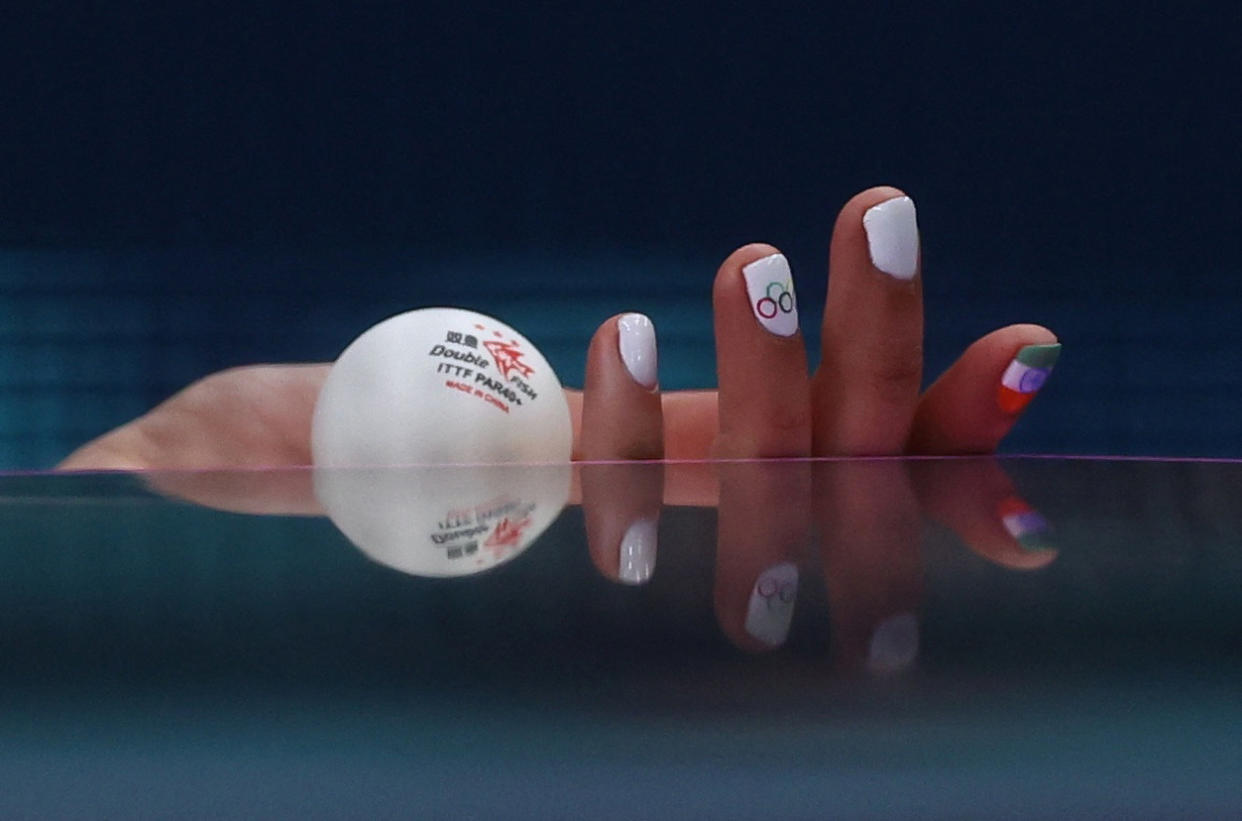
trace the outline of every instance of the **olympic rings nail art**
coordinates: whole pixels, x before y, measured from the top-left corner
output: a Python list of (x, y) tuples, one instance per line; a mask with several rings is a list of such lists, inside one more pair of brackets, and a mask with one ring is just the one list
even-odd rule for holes
[(750, 636), (771, 647), (776, 647), (784, 643), (790, 628), (797, 594), (799, 574), (796, 566), (789, 562), (782, 562), (763, 571), (755, 582), (749, 602), (745, 624), (746, 631)]
[(783, 254), (775, 253), (744, 266), (742, 270), (752, 311), (759, 322), (766, 330), (780, 336), (793, 336), (798, 330), (797, 302), (789, 265)]

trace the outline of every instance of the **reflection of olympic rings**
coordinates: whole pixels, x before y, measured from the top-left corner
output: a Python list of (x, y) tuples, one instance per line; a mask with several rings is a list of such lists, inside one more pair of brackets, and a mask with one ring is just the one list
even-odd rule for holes
[(772, 578), (760, 580), (757, 586), (757, 594), (763, 598), (769, 609), (773, 606), (775, 599), (781, 603), (788, 604), (795, 600), (797, 591), (797, 581), (782, 581)]
[(1030, 369), (1023, 373), (1019, 381), (1019, 392), (1024, 393), (1034, 393), (1041, 389), (1049, 375), (1049, 371), (1044, 369)]
[[(765, 291), (765, 296), (759, 299), (756, 304), (756, 310), (762, 318), (767, 319), (774, 318), (778, 312), (785, 313), (792, 313), (794, 306), (794, 298), (787, 283), (770, 282)], [(773, 296), (773, 289), (776, 289), (776, 296)]]

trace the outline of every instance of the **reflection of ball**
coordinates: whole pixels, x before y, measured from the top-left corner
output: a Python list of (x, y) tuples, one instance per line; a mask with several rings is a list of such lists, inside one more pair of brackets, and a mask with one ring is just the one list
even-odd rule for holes
[(394, 316), (369, 329), (346, 348), (331, 369), (318, 398), (312, 426), (312, 451), (316, 467), (515, 462), (565, 462), (571, 458), (572, 432), (568, 405), (558, 378), (540, 352), (514, 329), (492, 318), (466, 310), (450, 308), (425, 308)]
[(506, 464), (479, 466), (428, 466), (403, 469), (315, 469), (314, 477), (316, 495), (334, 524), (366, 555), (382, 564), (410, 574), (435, 577), (460, 576), (481, 572), (513, 559), (533, 543), (559, 515), (568, 498), (572, 468), (569, 464), (537, 465)]

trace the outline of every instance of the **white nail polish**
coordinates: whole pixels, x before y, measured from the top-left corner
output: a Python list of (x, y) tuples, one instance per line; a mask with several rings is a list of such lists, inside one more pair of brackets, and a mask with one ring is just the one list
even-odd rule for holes
[(909, 612), (902, 612), (888, 617), (878, 624), (873, 631), (869, 647), (868, 667), (873, 673), (894, 673), (908, 668), (917, 658), (919, 642), (919, 628), (916, 616)]
[(649, 390), (655, 389), (658, 383), (658, 356), (654, 325), (647, 316), (637, 313), (629, 313), (618, 318), (617, 323), (620, 356), (632, 378), (640, 385)]
[(761, 325), (770, 332), (780, 336), (793, 336), (798, 330), (798, 317), (796, 299), (789, 263), (783, 254), (776, 253), (746, 265), (742, 270), (752, 311)]
[(919, 239), (915, 205), (909, 197), (898, 197), (873, 206), (864, 213), (863, 222), (868, 241), (871, 260), (876, 268), (900, 280), (911, 280), (917, 272), (919, 249)]
[(753, 589), (744, 626), (747, 633), (759, 641), (774, 647), (783, 644), (790, 629), (798, 587), (798, 569), (793, 563), (784, 562), (771, 567), (760, 574)]
[(619, 580), (624, 583), (634, 585), (644, 584), (651, 578), (655, 565), (657, 549), (657, 523), (655, 519), (645, 518), (633, 522), (627, 530), (621, 540), (618, 573)]

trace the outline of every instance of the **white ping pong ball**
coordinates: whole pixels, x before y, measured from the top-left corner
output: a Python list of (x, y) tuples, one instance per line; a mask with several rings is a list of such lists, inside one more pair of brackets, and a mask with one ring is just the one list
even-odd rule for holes
[(311, 441), (315, 467), (346, 467), (517, 462), (569, 462), (572, 451), (572, 428), (567, 400), (554, 370), (531, 342), (509, 326), (493, 318), (463, 309), (437, 307), (409, 311), (380, 322), (353, 341), (334, 363), (321, 390), (313, 415)]

